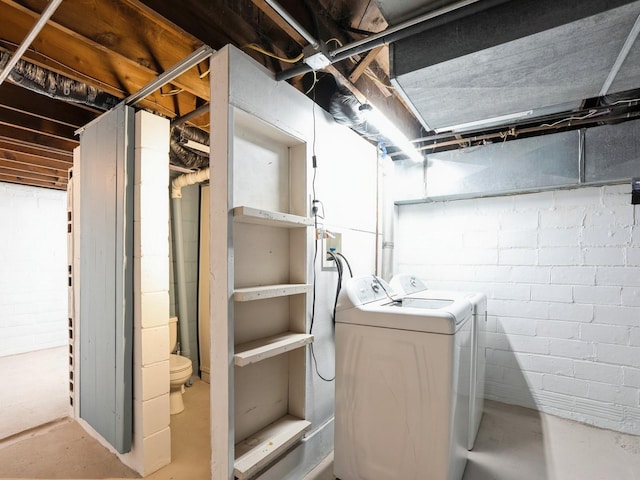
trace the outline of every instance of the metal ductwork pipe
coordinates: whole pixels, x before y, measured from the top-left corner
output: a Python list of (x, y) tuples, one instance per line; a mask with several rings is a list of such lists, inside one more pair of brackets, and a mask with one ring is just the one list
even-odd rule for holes
[(176, 126), (172, 125), (170, 140), (170, 160), (172, 164), (181, 165), (189, 169), (209, 167), (209, 154), (189, 147), (187, 141), (193, 141), (202, 145), (209, 146), (209, 139), (210, 137), (208, 133), (196, 127), (181, 125)]
[(13, 55), (4, 66), (2, 72), (0, 72), (0, 85), (3, 83), (13, 69), (16, 64), (21, 58), (24, 53), (29, 47), (33, 41), (44, 27), (49, 19), (54, 13), (57, 8), (60, 4), (62, 0), (51, 0), (31, 30)]
[[(9, 73), (8, 78), (15, 84), (22, 87), (40, 94), (46, 95), (52, 98), (64, 101), (84, 104), (105, 111), (109, 110), (120, 103), (121, 99), (89, 85), (82, 83), (23, 60), (18, 60)], [(11, 56), (5, 52), (0, 52), (0, 67), (7, 66)]]

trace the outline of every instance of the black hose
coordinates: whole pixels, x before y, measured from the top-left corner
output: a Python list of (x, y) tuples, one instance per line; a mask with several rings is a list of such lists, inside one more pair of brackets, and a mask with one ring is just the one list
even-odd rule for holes
[(331, 256), (336, 265), (337, 270), (338, 274), (338, 279), (335, 298), (332, 316), (333, 323), (335, 324), (336, 320), (336, 314), (338, 297), (341, 290), (343, 271), (343, 266), (340, 259), (332, 252), (328, 250), (327, 254)]

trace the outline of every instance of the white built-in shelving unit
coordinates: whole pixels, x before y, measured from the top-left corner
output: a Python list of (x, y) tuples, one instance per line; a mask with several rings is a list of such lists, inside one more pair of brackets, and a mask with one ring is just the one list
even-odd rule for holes
[[(227, 309), (228, 338), (233, 338), (233, 345), (228, 348), (233, 365), (229, 383), (233, 415), (228, 428), (233, 431), (233, 476), (241, 480), (251, 478), (275, 461), (301, 438), (311, 426), (305, 411), (306, 371), (306, 348), (314, 339), (306, 330), (307, 308), (312, 290), (309, 268), (309, 254), (312, 243), (313, 219), (308, 216), (307, 169), (307, 144), (239, 108), (230, 107), (232, 120), (228, 137), (232, 143), (231, 154), (228, 158), (226, 195), (220, 195), (213, 184), (212, 223), (228, 225), (226, 270), (229, 299), (222, 307)], [(230, 208), (226, 212), (215, 207), (215, 199), (226, 198)], [(216, 346), (216, 336), (214, 331), (212, 355)], [(216, 285), (224, 286), (223, 278)], [(216, 378), (212, 375), (212, 390)], [(215, 299), (211, 309), (216, 310)]]

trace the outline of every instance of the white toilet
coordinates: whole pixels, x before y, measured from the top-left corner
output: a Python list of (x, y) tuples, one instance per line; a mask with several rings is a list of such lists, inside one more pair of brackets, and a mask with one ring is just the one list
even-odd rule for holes
[(184, 385), (192, 375), (192, 364), (191, 360), (185, 357), (171, 353), (175, 349), (177, 342), (177, 333), (178, 317), (172, 317), (169, 319), (170, 337), (170, 414), (176, 414), (184, 411), (184, 405), (182, 396), (185, 390)]

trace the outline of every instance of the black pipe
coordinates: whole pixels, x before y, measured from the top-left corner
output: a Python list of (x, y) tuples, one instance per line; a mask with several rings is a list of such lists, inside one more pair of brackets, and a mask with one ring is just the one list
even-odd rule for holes
[(468, 16), (476, 14), (487, 9), (492, 8), (510, 0), (487, 0), (483, 2), (477, 2), (464, 7), (439, 16), (434, 17), (417, 24), (384, 36), (365, 44), (359, 45), (353, 48), (331, 57), (332, 63), (338, 62), (359, 54), (367, 52), (379, 46), (388, 44), (402, 40), (411, 36), (419, 34), (427, 30), (439, 27), (447, 23), (457, 21)]
[(276, 81), (288, 80), (292, 78), (312, 71), (313, 70), (309, 65), (305, 64), (301, 64), (301, 65), (285, 70), (278, 72), (275, 77)]
[[(500, 5), (511, 0), (486, 0), (477, 2), (441, 15), (430, 18), (422, 22), (394, 32), (387, 35), (383, 35), (366, 43), (360, 44), (337, 55), (333, 56), (329, 55), (332, 64), (346, 59), (355, 55), (367, 52), (379, 46), (402, 40), (406, 38), (443, 25)], [(277, 73), (275, 77), (277, 81), (286, 80), (313, 70), (308, 64), (303, 64)]]

